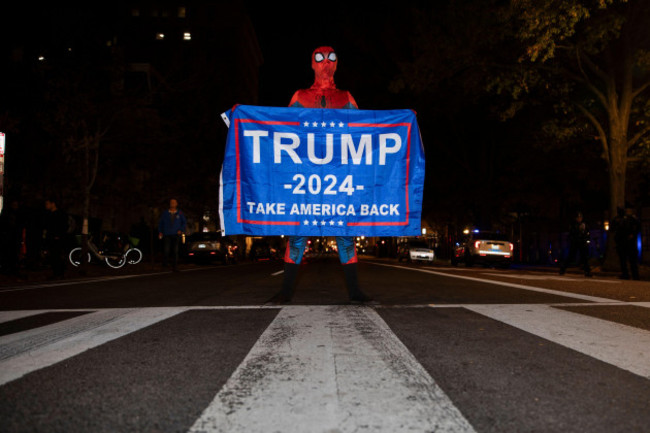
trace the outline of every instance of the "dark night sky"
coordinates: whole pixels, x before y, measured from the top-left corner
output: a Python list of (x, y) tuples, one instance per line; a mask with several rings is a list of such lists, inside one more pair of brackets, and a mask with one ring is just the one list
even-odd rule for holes
[[(252, 22), (263, 59), (260, 73), (258, 105), (286, 106), (295, 90), (311, 85), (313, 78), (310, 56), (315, 47), (329, 44), (338, 52), (340, 62), (337, 69), (336, 82), (339, 88), (350, 91), (362, 109), (397, 109), (410, 108), (417, 111), (425, 145), (429, 150), (428, 163), (437, 150), (434, 146), (453, 147), (459, 142), (445, 140), (439, 130), (440, 123), (447, 122), (446, 118), (436, 118), (437, 110), (447, 110), (450, 101), (440, 100), (417, 101), (404, 94), (393, 94), (387, 88), (398, 70), (398, 63), (411, 55), (414, 30), (406, 19), (412, 6), (423, 5), (430, 7), (444, 6), (447, 2), (406, 0), (400, 2), (380, 0), (376, 1), (333, 1), (314, 3), (264, 2), (250, 0), (240, 0)], [(43, 36), (37, 31), (71, 8), (50, 3), (37, 11), (25, 4), (15, 4), (7, 12), (8, 5), (0, 6), (0, 16), (8, 17), (0, 30), (0, 44), (5, 45), (7, 40), (18, 41), (22, 38), (38, 41)], [(486, 132), (486, 125), (479, 125), (481, 116), (486, 121), (488, 109), (484, 106), (476, 106), (454, 118), (463, 134), (462, 143), (468, 146), (482, 146), (486, 142), (471, 135)], [(452, 197), (458, 186), (450, 179), (456, 175), (448, 161), (428, 173), (427, 180)], [(501, 137), (492, 137), (496, 149), (503, 153), (507, 152)], [(456, 98), (459, 106), (463, 104), (454, 89), (445, 89), (450, 98)], [(500, 134), (506, 129), (502, 124), (491, 132)], [(112, 9), (115, 3), (95, 3)], [(226, 0), (220, 0), (212, 3), (227, 5)], [(512, 161), (512, 155), (506, 154), (504, 158)], [(227, 101), (233, 105), (243, 101)], [(464, 124), (462, 116), (470, 116)], [(553, 184), (545, 183), (549, 189), (553, 189)], [(217, 108), (225, 111), (230, 105)], [(551, 180), (558, 182), (556, 174)], [(3, 83), (1, 89), (11, 83)], [(429, 116), (421, 115), (428, 110)], [(506, 159), (496, 160), (502, 164)]]
[[(382, 1), (368, 2), (349, 2), (338, 1), (319, 3), (317, 7), (301, 4), (289, 7), (279, 6), (274, 2), (260, 2), (246, 1), (245, 5), (253, 23), (265, 62), (261, 68), (260, 103), (264, 105), (283, 105), (287, 103), (296, 89), (310, 86), (313, 80), (310, 59), (311, 52), (318, 46), (329, 45), (337, 51), (340, 61), (337, 71), (336, 80), (338, 87), (349, 90), (362, 106), (364, 88), (376, 81), (389, 80), (391, 71), (384, 66), (375, 64), (374, 59), (382, 54), (385, 61), (389, 53), (382, 53), (386, 42), (374, 37), (387, 26), (396, 29), (400, 28), (400, 23), (389, 10), (389, 4), (395, 9), (395, 3)], [(402, 2), (401, 7), (405, 9), (410, 2)], [(385, 92), (386, 88), (377, 88), (376, 92)], [(404, 42), (409, 34), (401, 33)]]

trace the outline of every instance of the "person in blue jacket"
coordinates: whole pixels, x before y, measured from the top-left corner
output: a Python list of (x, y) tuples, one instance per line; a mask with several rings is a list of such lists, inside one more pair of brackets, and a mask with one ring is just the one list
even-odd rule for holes
[(172, 198), (169, 204), (169, 209), (163, 211), (158, 224), (159, 238), (163, 240), (163, 267), (168, 267), (171, 259), (172, 270), (177, 272), (179, 246), (181, 237), (186, 229), (186, 218), (183, 212), (178, 209), (178, 204), (177, 200)]

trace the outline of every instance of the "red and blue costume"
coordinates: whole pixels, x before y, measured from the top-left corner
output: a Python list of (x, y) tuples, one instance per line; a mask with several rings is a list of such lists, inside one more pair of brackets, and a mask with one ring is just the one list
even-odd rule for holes
[[(339, 61), (333, 48), (326, 46), (316, 48), (312, 54), (312, 68), (315, 74), (315, 80), (311, 87), (296, 91), (291, 100), (289, 106), (293, 107), (316, 108), (349, 109), (358, 109), (357, 103), (348, 91), (337, 89), (334, 80), (334, 75)], [(301, 236), (294, 236), (289, 238), (284, 258), (285, 264), (284, 280), (282, 290), (271, 299), (272, 302), (284, 303), (290, 301), (293, 293), (293, 288), (298, 268), (303, 256), (307, 241), (307, 237)], [(357, 267), (357, 255), (353, 237), (337, 237), (336, 238), (340, 262), (342, 262), (351, 301), (366, 302), (372, 300), (358, 289)]]

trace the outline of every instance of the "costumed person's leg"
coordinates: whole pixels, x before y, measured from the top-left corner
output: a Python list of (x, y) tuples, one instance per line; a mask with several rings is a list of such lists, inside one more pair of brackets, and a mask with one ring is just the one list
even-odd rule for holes
[(284, 261), (284, 269), (282, 286), (281, 290), (272, 297), (268, 302), (277, 303), (287, 303), (291, 301), (299, 268), (304, 252), (307, 240), (307, 237), (301, 236), (296, 236), (288, 238)]
[(343, 266), (344, 274), (350, 301), (355, 302), (369, 302), (374, 301), (370, 297), (363, 293), (359, 287), (358, 280), (358, 262), (355, 244), (353, 237), (341, 237), (337, 236), (336, 239), (340, 262)]

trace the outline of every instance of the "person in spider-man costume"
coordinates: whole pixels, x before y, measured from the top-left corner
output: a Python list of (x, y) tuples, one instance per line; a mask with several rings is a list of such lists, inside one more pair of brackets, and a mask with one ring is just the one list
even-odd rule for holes
[[(336, 70), (338, 61), (336, 54), (332, 47), (324, 46), (316, 49), (312, 54), (312, 68), (315, 74), (315, 80), (311, 87), (299, 90), (294, 93), (289, 105), (291, 107), (348, 109), (358, 109), (357, 103), (348, 91), (337, 89), (334, 80), (334, 74)], [(293, 236), (288, 239), (284, 260), (285, 262), (282, 289), (269, 300), (273, 303), (287, 303), (291, 301), (296, 278), (308, 238), (304, 236)], [(359, 289), (358, 282), (356, 246), (353, 238), (337, 236), (336, 239), (340, 262), (342, 263), (350, 301), (356, 303), (363, 303), (372, 302), (371, 298), (366, 295)]]

